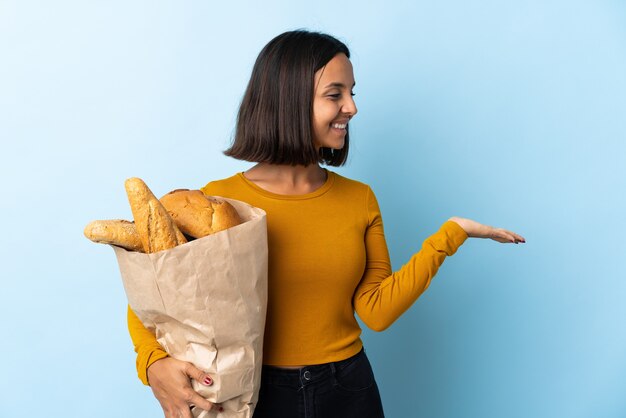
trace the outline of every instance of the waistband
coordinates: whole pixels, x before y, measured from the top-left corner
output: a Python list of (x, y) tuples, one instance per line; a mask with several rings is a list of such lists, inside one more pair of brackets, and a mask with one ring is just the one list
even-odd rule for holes
[(269, 384), (287, 386), (300, 387), (314, 383), (328, 378), (334, 375), (337, 370), (343, 370), (361, 357), (366, 355), (363, 346), (360, 351), (355, 355), (344, 360), (316, 365), (306, 366), (299, 369), (286, 369), (278, 367), (266, 365), (262, 365), (262, 373), (261, 378), (262, 382)]

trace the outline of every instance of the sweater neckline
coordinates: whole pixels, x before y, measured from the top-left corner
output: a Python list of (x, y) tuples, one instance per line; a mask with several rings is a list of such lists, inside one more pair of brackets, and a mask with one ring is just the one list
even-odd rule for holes
[(324, 194), (333, 186), (335, 179), (335, 173), (325, 168), (323, 169), (327, 172), (327, 177), (325, 183), (317, 189), (309, 193), (296, 195), (289, 195), (274, 193), (262, 188), (255, 183), (246, 178), (243, 172), (238, 172), (237, 175), (243, 182), (259, 194), (273, 199), (290, 200), (301, 200), (314, 198)]

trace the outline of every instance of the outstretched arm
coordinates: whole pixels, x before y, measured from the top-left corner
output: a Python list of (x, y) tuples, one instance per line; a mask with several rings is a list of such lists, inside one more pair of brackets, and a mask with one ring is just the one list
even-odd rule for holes
[(385, 239), (381, 213), (376, 199), (370, 188), (368, 192), (368, 225), (365, 236), (365, 242), (367, 257), (365, 272), (354, 294), (353, 303), (356, 312), (366, 325), (373, 330), (378, 331), (385, 330), (411, 306), (427, 288), (446, 258), (454, 254), (468, 237), (490, 238), (500, 242), (525, 242), (524, 238), (507, 230), (487, 226), (468, 219), (454, 217), (445, 222), (438, 231), (425, 240), (420, 251), (414, 254), (409, 261), (396, 272), (392, 272), (389, 255)]

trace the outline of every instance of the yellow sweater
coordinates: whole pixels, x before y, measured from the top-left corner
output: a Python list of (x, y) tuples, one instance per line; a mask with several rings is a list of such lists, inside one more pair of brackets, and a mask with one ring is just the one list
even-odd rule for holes
[[(263, 364), (285, 366), (318, 364), (345, 359), (357, 353), (362, 347), (361, 330), (354, 315), (355, 311), (369, 328), (379, 332), (386, 329), (415, 302), (428, 286), (446, 257), (454, 254), (467, 238), (465, 231), (455, 222), (446, 221), (437, 232), (424, 241), (422, 248), (398, 271), (392, 273), (379, 206), (370, 186), (327, 170), (327, 182), (314, 192), (303, 195), (280, 195), (264, 190), (238, 173), (228, 178), (208, 183), (202, 190), (205, 194), (221, 196), (244, 201), (267, 212), (269, 257), (268, 301), (263, 358)], [(129, 307), (128, 312), (128, 326), (137, 354), (137, 370), (142, 383), (147, 384), (146, 369), (155, 361), (167, 356), (150, 331), (146, 329)]]

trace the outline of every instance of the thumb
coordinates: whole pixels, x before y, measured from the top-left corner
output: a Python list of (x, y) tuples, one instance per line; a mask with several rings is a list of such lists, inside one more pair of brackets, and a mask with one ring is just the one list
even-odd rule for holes
[(193, 365), (188, 363), (185, 369), (185, 373), (191, 378), (207, 386), (213, 385), (213, 379), (207, 374)]

